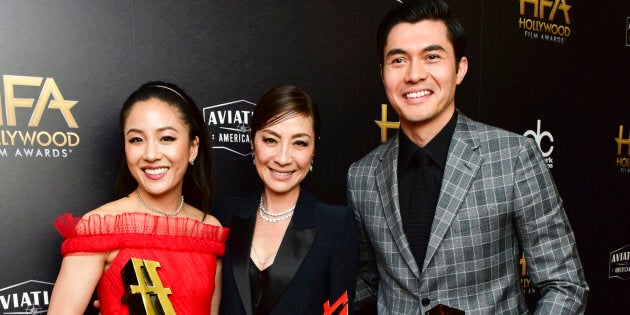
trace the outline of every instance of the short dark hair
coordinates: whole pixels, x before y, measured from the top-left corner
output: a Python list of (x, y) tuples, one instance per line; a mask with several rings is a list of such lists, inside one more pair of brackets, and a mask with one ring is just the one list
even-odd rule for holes
[(417, 23), (426, 20), (432, 20), (444, 22), (447, 28), (447, 35), (449, 40), (453, 46), (455, 54), (455, 60), (457, 64), (465, 54), (466, 44), (466, 36), (464, 28), (458, 20), (453, 17), (450, 7), (443, 0), (407, 0), (391, 10), (381, 21), (378, 28), (376, 37), (379, 60), (379, 64), (384, 64), (384, 50), (387, 43), (387, 39), (393, 27), (401, 23)]
[(253, 113), (252, 121), (250, 125), (250, 134), (252, 143), (253, 143), (256, 132), (261, 129), (281, 122), (294, 117), (302, 115), (312, 118), (315, 138), (315, 148), (318, 147), (320, 132), (320, 120), (318, 107), (311, 97), (305, 92), (299, 88), (293, 85), (281, 85), (272, 88), (265, 93), (258, 101)]
[(153, 98), (158, 99), (172, 106), (178, 114), (180, 119), (189, 129), (189, 140), (191, 141), (197, 136), (199, 140), (198, 152), (193, 165), (188, 166), (184, 179), (182, 192), (186, 202), (206, 213), (210, 211), (211, 195), (211, 144), (207, 127), (200, 111), (191, 97), (175, 84), (159, 81), (152, 81), (143, 84), (129, 96), (122, 106), (119, 117), (122, 154), (122, 162), (116, 185), (116, 197), (121, 198), (129, 194), (136, 188), (138, 184), (129, 171), (124, 150), (124, 125), (134, 105), (139, 102), (148, 100)]

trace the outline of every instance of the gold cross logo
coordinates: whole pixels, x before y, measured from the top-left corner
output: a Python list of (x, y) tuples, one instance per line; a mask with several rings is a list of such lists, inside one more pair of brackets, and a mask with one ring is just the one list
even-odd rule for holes
[(624, 139), (622, 135), (623, 133), (623, 125), (620, 125), (619, 128), (619, 138), (615, 138), (615, 140), (617, 143), (618, 149), (617, 154), (620, 155), (622, 154), (622, 146), (625, 145), (623, 144), (628, 145), (628, 153), (630, 156), (630, 133), (628, 139)]
[(387, 141), (387, 133), (388, 129), (398, 129), (400, 125), (400, 122), (397, 122), (387, 121), (387, 105), (382, 103), (381, 108), (381, 121), (375, 120), (375, 122), (379, 127), (381, 130), (381, 142), (383, 142)]
[(157, 272), (157, 268), (161, 266), (159, 262), (135, 258), (131, 258), (127, 263), (121, 272), (125, 289), (125, 293), (122, 298), (122, 302), (127, 304), (132, 314), (132, 310), (149, 315), (176, 315), (175, 311), (168, 297), (172, 293), (170, 288), (164, 288), (160, 278)]

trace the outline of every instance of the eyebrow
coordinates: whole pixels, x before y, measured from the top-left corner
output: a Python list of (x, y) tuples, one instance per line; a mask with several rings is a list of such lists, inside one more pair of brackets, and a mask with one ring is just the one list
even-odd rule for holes
[[(170, 130), (177, 132), (179, 131), (173, 127), (169, 126), (165, 126), (165, 127), (158, 128), (157, 131), (159, 132), (163, 131)], [(134, 128), (130, 128), (126, 133), (127, 134), (134, 132), (140, 133), (144, 132), (140, 129)]]
[[(434, 44), (435, 45), (430, 45), (422, 49), (422, 52), (426, 53), (427, 52), (435, 51), (437, 50), (446, 52), (446, 49), (440, 45)], [(401, 48), (393, 48), (385, 55), (388, 56), (399, 54), (407, 54), (407, 51)]]
[[(295, 138), (304, 137), (304, 136), (310, 138), (311, 138), (311, 135), (307, 133), (299, 133), (292, 135), (291, 138)], [(271, 130), (261, 130), (261, 132), (268, 133), (273, 135), (279, 138), (281, 137), (279, 134)]]

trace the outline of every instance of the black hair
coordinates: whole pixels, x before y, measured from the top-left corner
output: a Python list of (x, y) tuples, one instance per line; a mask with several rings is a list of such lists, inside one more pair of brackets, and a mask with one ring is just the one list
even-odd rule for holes
[(379, 64), (384, 64), (384, 50), (387, 43), (387, 39), (392, 29), (397, 25), (401, 23), (416, 23), (427, 20), (443, 21), (447, 28), (447, 36), (454, 49), (456, 65), (458, 66), (461, 59), (465, 56), (466, 42), (466, 36), (464, 28), (458, 20), (453, 17), (450, 7), (443, 0), (408, 0), (392, 9), (381, 21), (378, 28), (376, 38), (379, 60)]
[(305, 92), (299, 88), (293, 85), (281, 85), (272, 88), (265, 93), (258, 101), (253, 113), (252, 121), (250, 125), (250, 131), (251, 141), (253, 142), (256, 132), (261, 129), (281, 122), (287, 119), (302, 115), (312, 118), (315, 140), (315, 149), (317, 149), (320, 136), (320, 119), (318, 107), (311, 97)]

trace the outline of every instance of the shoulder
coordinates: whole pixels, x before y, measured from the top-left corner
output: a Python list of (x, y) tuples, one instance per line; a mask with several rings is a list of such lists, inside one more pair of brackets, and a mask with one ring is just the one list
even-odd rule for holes
[(398, 145), (398, 136), (396, 135), (380, 145), (373, 149), (367, 154), (360, 159), (354, 162), (350, 167), (349, 172), (352, 173), (368, 168), (374, 168), (377, 164), (380, 161), (388, 155), (393, 150), (397, 151)]
[(353, 218), (353, 210), (349, 206), (343, 205), (338, 205), (326, 203), (316, 199), (316, 208), (320, 210), (322, 215), (325, 219), (325, 221), (329, 221), (342, 223), (349, 220), (347, 218)]
[(203, 223), (208, 224), (219, 226), (222, 226), (221, 222), (215, 217), (209, 214), (207, 214), (206, 216), (205, 214), (205, 218), (203, 222)]
[(101, 216), (108, 215), (116, 215), (132, 211), (137, 206), (133, 203), (133, 199), (128, 196), (106, 203), (88, 212), (83, 215), (83, 218), (87, 218), (92, 215), (97, 215)]
[(215, 199), (210, 212), (223, 226), (229, 226), (233, 216), (246, 217), (255, 210), (260, 196), (260, 193), (247, 196), (234, 196)]
[(462, 114), (460, 114), (454, 136), (454, 139), (461, 140), (471, 139), (479, 144), (484, 151), (491, 152), (502, 150), (507, 148), (534, 147), (534, 143), (532, 139), (524, 135), (499, 127), (473, 120)]

